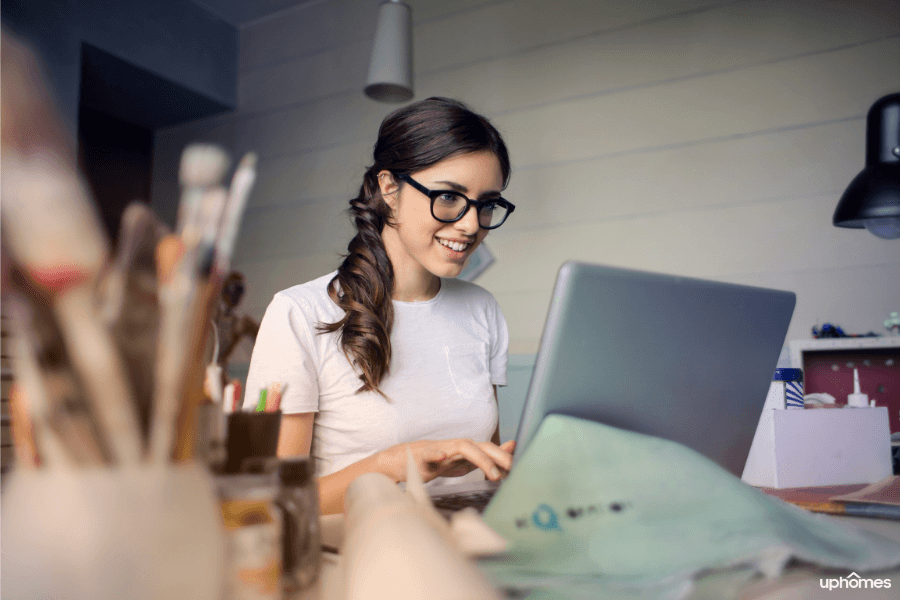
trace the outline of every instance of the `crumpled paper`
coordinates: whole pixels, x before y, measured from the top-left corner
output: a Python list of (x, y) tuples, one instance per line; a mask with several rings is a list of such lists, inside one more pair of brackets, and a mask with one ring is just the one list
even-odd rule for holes
[(825, 516), (813, 514), (771, 497), (749, 486), (707, 458), (680, 444), (572, 417), (553, 415), (546, 417), (539, 432), (483, 515), (488, 524), (512, 544), (505, 558), (482, 561), (481, 566), (497, 584), (520, 598), (620, 598), (675, 600), (689, 596), (702, 578), (709, 586), (710, 574), (717, 572), (723, 597), (734, 595), (735, 585), (758, 573), (770, 577), (778, 576), (792, 557), (821, 567), (844, 568), (857, 572), (900, 566), (900, 544), (873, 532), (858, 530)]

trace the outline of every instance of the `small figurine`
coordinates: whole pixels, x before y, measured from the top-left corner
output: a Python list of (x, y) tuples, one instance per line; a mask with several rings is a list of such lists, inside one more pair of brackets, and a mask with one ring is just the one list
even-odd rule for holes
[(226, 371), (228, 360), (231, 354), (244, 337), (255, 339), (260, 325), (253, 319), (245, 315), (239, 317), (234, 311), (243, 298), (246, 289), (244, 277), (240, 272), (232, 271), (223, 282), (222, 290), (214, 320), (217, 331), (219, 344), (218, 354), (212, 359)]
[(239, 379), (228, 380), (228, 362), (230, 356), (243, 338), (248, 337), (255, 340), (260, 325), (247, 315), (239, 316), (234, 312), (245, 292), (244, 276), (240, 272), (232, 271), (223, 282), (222, 289), (213, 317), (215, 348), (206, 372), (204, 390), (209, 399), (216, 402), (225, 401), (227, 412), (235, 410), (240, 400), (240, 391), (241, 383)]

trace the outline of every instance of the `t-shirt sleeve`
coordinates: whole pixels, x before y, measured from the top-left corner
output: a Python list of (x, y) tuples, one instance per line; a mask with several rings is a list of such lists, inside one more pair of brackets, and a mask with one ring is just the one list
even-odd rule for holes
[(490, 368), (491, 378), (491, 384), (496, 385), (504, 386), (508, 384), (507, 372), (509, 337), (507, 324), (500, 308), (495, 299), (492, 303), (493, 313), (491, 327)]
[(315, 412), (319, 409), (319, 395), (316, 352), (309, 320), (315, 316), (305, 314), (299, 303), (277, 294), (268, 307), (260, 324), (252, 354), (245, 390), (243, 409), (252, 411), (258, 402), (261, 390), (277, 382), (281, 382), (283, 391), (281, 409), (284, 414)]

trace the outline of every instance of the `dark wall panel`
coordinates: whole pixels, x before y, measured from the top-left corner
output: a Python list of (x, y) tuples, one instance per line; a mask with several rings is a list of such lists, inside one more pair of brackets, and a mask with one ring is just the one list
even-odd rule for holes
[[(156, 110), (162, 115), (159, 126), (175, 124), (173, 119), (189, 120), (234, 108), (236, 101), (238, 30), (189, 0), (143, 0), (136, 2), (117, 0), (5, 0), (0, 15), (4, 25), (24, 39), (38, 52), (44, 63), (50, 84), (59, 101), (61, 114), (74, 136), (76, 132), (82, 81), (82, 47), (88, 50), (88, 66), (99, 65), (93, 72), (100, 78), (86, 83), (96, 90), (104, 85), (117, 89), (122, 96), (130, 94), (133, 100), (149, 87), (170, 90), (143, 98), (145, 121), (155, 118), (151, 113)], [(173, 102), (190, 105), (186, 112), (172, 111)], [(179, 98), (172, 98), (172, 89), (184, 94)], [(147, 108), (148, 101), (157, 102)]]

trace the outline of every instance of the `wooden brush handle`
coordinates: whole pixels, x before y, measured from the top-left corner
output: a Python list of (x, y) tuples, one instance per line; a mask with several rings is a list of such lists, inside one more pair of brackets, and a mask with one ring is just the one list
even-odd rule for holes
[(213, 276), (202, 288), (202, 292), (196, 299), (197, 304), (192, 312), (195, 316), (191, 320), (190, 348), (187, 360), (189, 361), (183, 385), (182, 400), (177, 421), (173, 459), (177, 462), (189, 460), (194, 456), (194, 446), (198, 416), (198, 407), (207, 400), (204, 392), (205, 366), (204, 356), (210, 329), (210, 317), (213, 307), (220, 292), (221, 278)]

